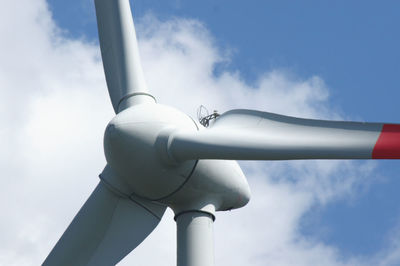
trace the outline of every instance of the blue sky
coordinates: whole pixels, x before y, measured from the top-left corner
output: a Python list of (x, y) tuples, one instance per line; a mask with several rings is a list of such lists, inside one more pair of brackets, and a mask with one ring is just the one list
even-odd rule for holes
[[(397, 99), (400, 93), (396, 80), (400, 66), (400, 57), (399, 53), (400, 39), (397, 28), (399, 24), (398, 11), (400, 4), (396, 1), (384, 1), (378, 4), (374, 1), (253, 1), (245, 4), (240, 1), (189, 1), (169, 0), (160, 2), (139, 0), (134, 2), (133, 13), (137, 19), (150, 11), (163, 20), (174, 16), (198, 19), (206, 25), (222, 48), (234, 49), (235, 53), (229, 68), (240, 70), (243, 77), (251, 81), (267, 69), (286, 68), (301, 76), (320, 75), (332, 90), (331, 101), (348, 114), (353, 114), (372, 121), (398, 121)], [(95, 15), (90, 1), (74, 0), (67, 3), (51, 0), (48, 2), (58, 24), (75, 36), (84, 36), (96, 40)], [(375, 106), (381, 106), (377, 111)]]
[[(150, 14), (162, 23), (174, 18), (195, 20), (201, 23), (217, 50), (222, 54), (228, 53), (229, 61), (217, 61), (215, 72), (217, 76), (224, 72), (239, 73), (240, 79), (251, 87), (256, 87), (263, 75), (271, 71), (282, 71), (294, 83), (307, 80), (314, 76), (323, 80), (330, 97), (321, 102), (332, 113), (345, 119), (378, 122), (389, 122), (400, 123), (399, 91), (400, 61), (400, 35), (398, 29), (400, 18), (398, 14), (400, 3), (396, 1), (252, 1), (221, 0), (216, 1), (139, 0), (132, 2), (135, 21), (144, 26), (143, 17)], [(400, 224), (399, 190), (400, 186), (400, 163), (396, 161), (381, 161), (371, 166), (373, 170), (360, 181), (346, 193), (335, 196), (326, 201), (322, 200), (312, 201), (300, 216), (298, 226), (301, 237), (327, 246), (338, 252), (338, 261), (360, 256), (369, 257), (389, 248), (392, 236)], [(97, 32), (93, 2), (88, 0), (74, 0), (66, 1), (48, 0), (49, 8), (56, 25), (64, 31), (63, 36), (68, 39), (81, 40), (85, 43), (97, 45)], [(343, 174), (362, 174), (364, 170), (352, 169), (365, 167), (364, 162), (356, 162), (327, 175), (344, 182)], [(286, 163), (272, 163), (260, 167), (268, 171)], [(292, 166), (288, 171), (274, 170), (270, 172), (287, 174), (289, 179), (293, 174), (290, 170), (298, 166)], [(264, 107), (259, 105), (254, 107), (269, 112), (269, 98)], [(259, 171), (245, 164), (250, 176)], [(399, 259), (394, 262), (382, 265), (400, 265)], [(270, 181), (274, 183), (285, 187), (288, 183)], [(299, 172), (311, 171), (312, 165)]]

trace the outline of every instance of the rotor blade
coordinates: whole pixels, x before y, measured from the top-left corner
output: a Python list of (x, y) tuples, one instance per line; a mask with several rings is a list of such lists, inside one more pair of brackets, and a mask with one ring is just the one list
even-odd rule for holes
[(141, 199), (132, 199), (122, 197), (109, 189), (105, 183), (101, 181), (73, 220), (56, 245), (46, 259), (43, 265), (47, 266), (54, 265), (62, 266), (79, 265), (114, 265), (117, 263), (141, 243), (153, 230), (158, 224), (166, 208), (166, 207)]
[(129, 0), (95, 0), (96, 13), (97, 19), (99, 37), (103, 63), (108, 89), (114, 109), (116, 113), (131, 105), (134, 97), (136, 102), (150, 101), (154, 102), (154, 97), (148, 94), (147, 87), (144, 77), (140, 61), (139, 51), (130, 7)]
[(333, 121), (318, 120), (297, 118), (270, 113), (250, 110), (232, 110), (220, 116), (216, 120), (209, 128), (198, 131), (180, 131), (173, 133), (168, 142), (168, 154), (177, 162), (191, 159), (223, 159), (246, 160), (279, 160), (302, 159), (400, 159), (400, 125), (392, 124)]

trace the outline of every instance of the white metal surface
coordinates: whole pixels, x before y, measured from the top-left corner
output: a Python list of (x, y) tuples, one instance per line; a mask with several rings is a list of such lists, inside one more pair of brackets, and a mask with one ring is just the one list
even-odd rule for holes
[(177, 227), (177, 266), (214, 266), (214, 250), (213, 227), (213, 219), (212, 215), (204, 212), (189, 211), (181, 214), (176, 217)]
[(171, 194), (185, 182), (187, 177), (189, 177), (195, 166), (195, 161), (189, 161), (179, 165), (170, 166), (163, 162), (157, 150), (158, 140), (159, 135), (168, 130), (178, 128), (184, 128), (192, 130), (197, 130), (194, 122), (186, 115), (171, 107), (154, 104), (140, 104), (129, 108), (121, 112), (111, 121), (107, 127), (104, 139), (104, 150), (107, 161), (111, 168), (123, 179), (126, 186), (130, 189), (129, 194), (133, 193), (151, 200), (157, 200), (165, 197)]
[(170, 134), (179, 129), (184, 129), (196, 132), (198, 129), (192, 119), (183, 113), (171, 107), (155, 104), (140, 104), (131, 107), (121, 112), (111, 121), (107, 127), (104, 139), (104, 148), (107, 162), (116, 174), (110, 176), (114, 179), (107, 179), (108, 183), (113, 184), (115, 188), (130, 195), (134, 194), (150, 200), (156, 200), (167, 204), (175, 210), (200, 209), (212, 203), (218, 210), (222, 210), (242, 207), (250, 200), (250, 190), (244, 175), (237, 163), (233, 161), (209, 160), (196, 161), (190, 160), (177, 164), (171, 163), (163, 159), (169, 155), (165, 154)]
[(174, 194), (163, 201), (177, 213), (184, 211), (189, 210), (200, 210), (215, 213), (215, 211), (221, 211), (240, 208), (244, 206), (249, 202), (251, 195), (250, 189), (246, 179), (241, 169), (236, 161), (218, 160), (199, 160), (193, 173), (185, 184)]
[(148, 91), (141, 65), (138, 45), (130, 7), (129, 0), (95, 0), (96, 13), (98, 26), (99, 37), (103, 63), (108, 89), (114, 109), (116, 113), (130, 106), (135, 103), (150, 102), (154, 102), (153, 98), (147, 95)]
[(269, 160), (310, 159), (371, 159), (374, 146), (381, 132), (383, 124), (375, 123), (369, 123), (304, 119), (251, 110), (232, 110), (222, 115), (206, 130), (197, 132), (189, 131), (183, 131), (172, 134), (169, 143), (169, 152), (173, 160), (180, 161), (195, 159)]
[(82, 265), (99, 266), (106, 266), (115, 265), (146, 238), (154, 229), (158, 224), (166, 208), (166, 207), (139, 199), (132, 200), (117, 194), (112, 191), (101, 181), (89, 198), (75, 217), (56, 245), (48, 256), (43, 264), (45, 266), (78, 266)]

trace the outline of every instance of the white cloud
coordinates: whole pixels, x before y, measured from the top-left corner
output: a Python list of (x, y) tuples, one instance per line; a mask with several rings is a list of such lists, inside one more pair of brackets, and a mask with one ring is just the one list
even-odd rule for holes
[[(274, 71), (267, 73), (260, 77), (255, 86), (247, 85), (238, 72), (222, 72), (217, 77), (213, 74), (215, 66), (221, 63), (229, 62), (229, 54), (217, 49), (212, 37), (201, 23), (194, 20), (178, 19), (162, 22), (150, 15), (139, 21), (139, 33), (141, 37), (141, 52), (149, 86), (155, 93), (160, 102), (166, 103), (177, 106), (189, 113), (194, 115), (197, 107), (202, 104), (223, 111), (233, 108), (259, 108), (288, 115), (328, 117), (332, 115), (323, 107), (327, 104), (328, 92), (325, 86), (323, 80), (315, 76), (305, 80), (299, 80), (287, 73), (280, 71)], [(185, 101), (178, 101), (170, 95), (178, 96)]]
[[(1, 141), (0, 162), (2, 173), (0, 191), (0, 204), (3, 214), (0, 220), (0, 265), (37, 265), (42, 262), (98, 181), (97, 177), (105, 163), (102, 148), (102, 137), (105, 126), (113, 115), (105, 84), (98, 47), (87, 41), (66, 39), (55, 25), (44, 0), (6, 2), (0, 10), (0, 98), (0, 137)], [(342, 259), (339, 249), (322, 243), (317, 239), (308, 239), (299, 232), (300, 221), (312, 208), (344, 197), (348, 198), (361, 190), (363, 181), (373, 182), (373, 164), (318, 161), (314, 162), (268, 163), (242, 163), (253, 191), (253, 198), (248, 206), (240, 210), (219, 214), (215, 225), (217, 265), (365, 265), (369, 258), (376, 265), (392, 265), (399, 262), (399, 244), (394, 240), (388, 244), (391, 248), (365, 258)], [(329, 91), (320, 77), (301, 79), (278, 70), (266, 73), (250, 86), (240, 77), (240, 73), (223, 71), (217, 77), (212, 73), (216, 64), (229, 61), (229, 55), (219, 50), (204, 26), (199, 21), (179, 19), (161, 22), (149, 16), (140, 21), (141, 50), (144, 67), (149, 86), (159, 102), (175, 106), (194, 116), (199, 104), (222, 111), (234, 108), (251, 108), (307, 117), (339, 117), (327, 107)], [(170, 210), (155, 232), (120, 265), (175, 265), (175, 225)]]

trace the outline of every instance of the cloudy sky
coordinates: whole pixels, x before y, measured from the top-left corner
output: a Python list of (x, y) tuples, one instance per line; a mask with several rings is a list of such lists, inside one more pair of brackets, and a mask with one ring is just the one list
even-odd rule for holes
[[(196, 109), (201, 104), (221, 112), (234, 108), (249, 108), (305, 117), (400, 123), (398, 102), (400, 65), (399, 3), (395, 1), (254, 1), (222, 1), (138, 0), (132, 3), (145, 73), (151, 91), (161, 103), (172, 105), (195, 117)], [(3, 3), (0, 13), (0, 166), (2, 172), (0, 191), (0, 207), (2, 211), (0, 222), (0, 265), (37, 265), (42, 262), (98, 182), (98, 176), (105, 164), (102, 141), (105, 126), (114, 115), (105, 84), (97, 38), (94, 8), (91, 0), (50, 1), (40, 0), (20, 0)], [(253, 193), (251, 202), (243, 209), (217, 215), (215, 226), (216, 265), (400, 265), (400, 259), (400, 175), (400, 163), (396, 161), (299, 161), (291, 162), (241, 163)], [(122, 261), (119, 265), (175, 265), (175, 226), (172, 212), (168, 211), (160, 225), (146, 241)]]

